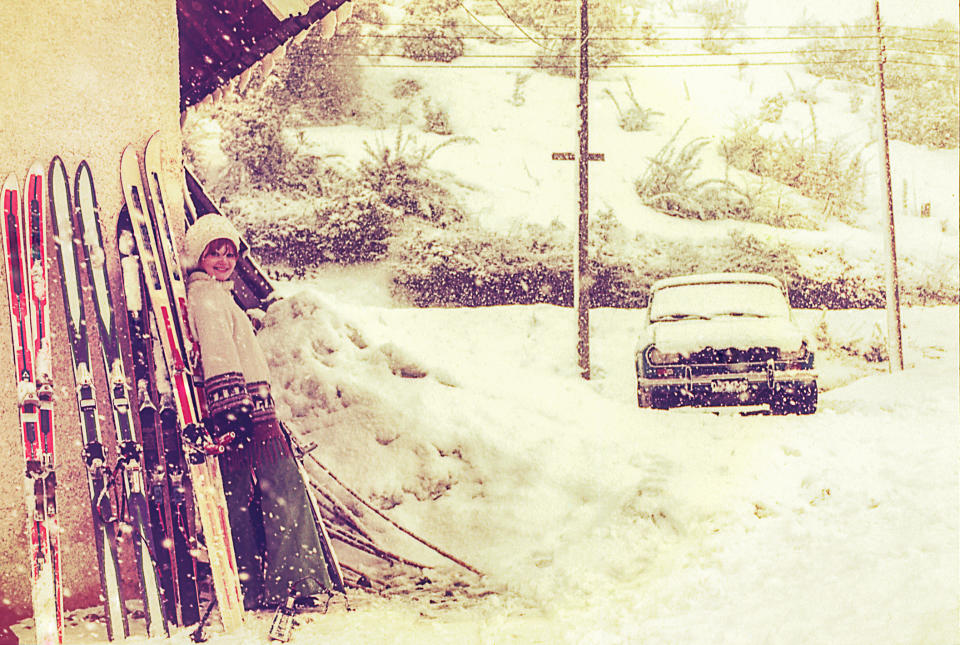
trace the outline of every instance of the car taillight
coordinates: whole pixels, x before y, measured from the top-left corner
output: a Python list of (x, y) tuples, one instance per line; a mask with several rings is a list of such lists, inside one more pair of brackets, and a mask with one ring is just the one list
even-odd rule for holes
[(662, 352), (652, 345), (647, 352), (647, 359), (650, 364), (655, 365), (659, 365), (673, 363), (677, 363), (680, 359), (680, 355), (677, 353)]
[(806, 359), (808, 352), (806, 341), (803, 341), (797, 351), (779, 350), (779, 360), (791, 362), (800, 362)]

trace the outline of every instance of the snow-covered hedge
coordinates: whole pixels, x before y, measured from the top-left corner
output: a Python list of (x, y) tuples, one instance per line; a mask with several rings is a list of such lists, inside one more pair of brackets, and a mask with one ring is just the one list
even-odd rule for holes
[[(748, 234), (732, 232), (726, 241), (710, 246), (642, 237), (611, 245), (608, 239), (591, 249), (589, 261), (591, 303), (596, 307), (644, 308), (652, 282), (667, 276), (702, 272), (737, 271), (765, 273), (780, 278), (788, 285), (792, 307), (810, 309), (855, 309), (884, 307), (885, 300), (883, 268), (870, 263), (850, 264), (838, 252), (819, 250), (827, 255), (826, 264), (814, 262), (783, 243), (763, 240)], [(570, 236), (559, 230), (531, 230), (522, 235), (498, 235), (475, 228), (419, 231), (397, 243), (391, 252), (396, 293), (419, 306), (481, 306), (541, 303), (571, 306), (573, 301), (573, 251)], [(921, 305), (960, 302), (956, 281), (947, 276), (936, 282), (930, 275), (901, 275), (901, 293), (904, 304)]]
[(396, 211), (384, 203), (378, 194), (361, 187), (348, 194), (337, 194), (299, 201), (299, 205), (284, 210), (283, 217), (246, 217), (241, 227), (255, 254), (265, 263), (279, 263), (297, 267), (314, 266), (329, 262), (345, 264), (377, 260), (384, 256), (393, 223), (397, 216)]
[(419, 306), (454, 305), (477, 306), (542, 303), (565, 304), (572, 301), (572, 255), (554, 244), (541, 244), (533, 240), (494, 235), (475, 229), (471, 235), (436, 229), (431, 231), (418, 231), (397, 244), (393, 261), (395, 265), (394, 285), (403, 295)]

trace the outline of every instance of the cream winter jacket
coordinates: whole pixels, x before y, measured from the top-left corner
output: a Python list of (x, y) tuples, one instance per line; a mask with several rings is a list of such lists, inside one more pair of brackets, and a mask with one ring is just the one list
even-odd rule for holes
[(206, 396), (208, 414), (214, 415), (242, 404), (260, 409), (266, 404), (272, 408), (269, 385), (269, 371), (264, 354), (255, 337), (253, 327), (246, 315), (235, 302), (230, 292), (231, 282), (222, 282), (201, 271), (194, 271), (187, 278), (189, 325), (194, 338), (200, 346), (204, 391)]

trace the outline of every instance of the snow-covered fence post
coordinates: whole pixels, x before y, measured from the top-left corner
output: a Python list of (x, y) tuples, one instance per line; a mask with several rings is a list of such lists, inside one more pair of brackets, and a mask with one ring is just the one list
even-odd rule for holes
[(903, 371), (903, 360), (899, 288), (896, 249), (893, 196), (888, 134), (888, 126), (885, 99), (884, 70), (885, 49), (883, 39), (879, 0), (875, 0), (875, 8), (878, 50), (877, 68), (878, 74), (878, 89), (879, 119), (881, 130), (881, 144), (883, 168), (882, 178), (883, 184), (883, 192), (886, 196), (888, 219), (888, 234), (885, 238), (885, 248), (888, 259), (886, 279), (887, 344), (890, 371)]

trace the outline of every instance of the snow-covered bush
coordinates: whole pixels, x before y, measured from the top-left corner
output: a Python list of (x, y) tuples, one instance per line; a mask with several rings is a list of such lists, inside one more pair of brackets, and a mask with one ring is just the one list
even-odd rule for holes
[(685, 218), (705, 220), (716, 219), (750, 219), (751, 206), (748, 197), (731, 182), (721, 179), (698, 179), (696, 175), (701, 165), (700, 153), (710, 143), (710, 139), (703, 137), (694, 139), (679, 148), (675, 143), (683, 125), (650, 161), (644, 172), (635, 182), (635, 190), (645, 205), (668, 214)]
[(394, 286), (399, 293), (419, 306), (455, 305), (474, 306), (541, 303), (572, 304), (572, 252), (546, 231), (527, 236), (509, 236), (490, 233), (474, 227), (417, 232), (396, 244), (394, 254)]
[(406, 22), (405, 33), (402, 44), (403, 55), (412, 60), (448, 63), (464, 54), (464, 38), (457, 26), (458, 20), (455, 12), (459, 7), (457, 0), (421, 0), (408, 5), (409, 16)]
[(333, 190), (340, 190), (340, 186), (355, 179), (349, 170), (340, 165), (331, 162), (334, 156), (320, 157), (309, 154), (297, 154), (290, 159), (277, 174), (275, 181), (276, 187), (288, 194), (324, 195)]
[(772, 123), (779, 121), (786, 106), (786, 100), (782, 93), (778, 93), (764, 98), (759, 109), (758, 118), (762, 121)]
[(705, 137), (692, 140), (682, 147), (675, 145), (680, 129), (650, 161), (643, 174), (634, 183), (635, 190), (645, 205), (669, 215), (690, 219), (708, 220), (727, 219), (760, 223), (786, 228), (816, 229), (819, 224), (811, 218), (786, 194), (761, 180), (757, 186), (745, 181), (742, 186), (727, 178), (713, 178), (701, 179), (698, 175), (702, 161), (700, 156), (711, 140)]
[(640, 105), (632, 89), (629, 79), (624, 78), (627, 89), (627, 97), (630, 103), (622, 109), (614, 94), (607, 89), (606, 92), (613, 102), (618, 113), (618, 122), (621, 129), (628, 132), (646, 131), (653, 129), (653, 118), (664, 114), (649, 108), (645, 108)]
[(318, 26), (311, 29), (300, 44), (292, 44), (287, 48), (286, 56), (277, 67), (276, 73), (279, 83), (271, 84), (269, 90), (274, 100), (308, 123), (322, 123), (337, 122), (359, 110), (358, 104), (362, 95), (364, 67), (352, 64), (345, 64), (345, 56), (358, 53), (369, 39), (361, 37), (359, 22), (353, 19), (338, 27), (336, 38), (324, 39)]
[(450, 117), (446, 109), (441, 106), (434, 104), (432, 100), (426, 97), (423, 101), (424, 131), (436, 134), (445, 135), (449, 135), (453, 133), (452, 127), (450, 123)]
[(960, 85), (929, 81), (918, 88), (897, 92), (891, 98), (892, 109), (889, 121), (889, 134), (891, 138), (919, 145), (926, 145), (934, 148), (953, 149), (960, 147)]
[[(769, 274), (782, 280), (788, 287), (792, 307), (808, 309), (848, 309), (883, 308), (885, 300), (883, 267), (873, 262), (850, 263), (841, 247), (800, 250), (784, 241), (730, 229), (728, 236), (709, 245), (642, 234), (632, 236), (608, 210), (591, 218), (588, 264), (591, 306), (630, 308), (645, 307), (650, 285), (660, 278), (694, 273), (739, 271)], [(479, 306), (544, 303), (571, 307), (573, 292), (573, 236), (559, 224), (548, 227), (527, 227), (503, 235), (467, 223), (441, 229), (420, 227), (392, 243), (390, 253), (394, 286), (397, 294), (418, 306)], [(906, 271), (901, 277), (902, 302), (906, 305), (956, 304), (960, 299), (956, 278)]]
[(270, 97), (262, 94), (249, 99), (239, 108), (226, 112), (222, 122), (223, 132), (220, 145), (230, 164), (225, 177), (225, 192), (234, 190), (238, 185), (251, 185), (255, 187), (275, 187), (277, 177), (285, 166), (295, 156), (295, 151), (285, 139), (282, 130), (285, 114)]
[[(890, 137), (936, 148), (957, 148), (960, 143), (958, 135), (958, 103), (960, 95), (960, 80), (956, 73), (959, 32), (957, 26), (943, 20), (922, 29), (922, 38), (904, 28), (884, 27), (884, 38), (887, 59), (884, 68), (885, 86), (891, 93), (888, 109)], [(845, 25), (832, 33), (821, 25), (815, 25), (820, 38), (811, 39), (799, 52), (810, 73), (828, 78), (841, 79), (868, 86), (876, 86), (878, 56), (875, 25), (872, 18), (866, 18), (853, 25)]]
[[(523, 29), (533, 31), (529, 35), (541, 45), (534, 62), (535, 66), (550, 73), (570, 77), (575, 76), (578, 65), (579, 37), (578, 3), (553, 0), (502, 0), (500, 3), (509, 17)], [(592, 38), (589, 44), (588, 56), (592, 68), (602, 68), (613, 62), (624, 50), (623, 41), (616, 38), (603, 38), (604, 35), (616, 36), (616, 30), (625, 27), (620, 1), (614, 0), (589, 0), (589, 12)]]
[(382, 202), (379, 195), (367, 189), (353, 185), (350, 190), (299, 201), (299, 209), (284, 213), (282, 217), (266, 218), (255, 214), (237, 217), (244, 223), (244, 234), (255, 255), (267, 263), (275, 263), (297, 268), (315, 266), (325, 263), (338, 263), (345, 264), (377, 260), (383, 257), (388, 247), (388, 242), (397, 213)]
[(364, 185), (379, 195), (385, 204), (401, 213), (405, 217), (413, 217), (443, 226), (463, 219), (463, 210), (445, 184), (443, 176), (429, 167), (428, 160), (439, 150), (448, 145), (470, 141), (466, 138), (454, 137), (432, 147), (418, 144), (413, 135), (406, 135), (399, 129), (392, 145), (381, 140), (374, 143), (365, 143), (367, 157), (360, 162), (359, 168), (360, 178)]
[[(869, 17), (834, 28), (814, 22), (802, 28), (803, 32), (817, 34), (798, 49), (798, 54), (810, 73), (819, 76), (849, 81), (865, 85), (876, 85), (878, 51), (875, 18)], [(933, 78), (948, 82), (955, 73), (946, 63), (952, 63), (957, 55), (958, 27), (943, 20), (922, 29), (922, 36), (917, 37), (915, 29), (883, 26), (884, 42), (887, 56), (884, 73), (887, 89), (897, 89), (919, 86)], [(918, 50), (918, 37), (923, 43), (924, 52)]]
[(823, 204), (824, 215), (852, 223), (856, 222), (856, 212), (863, 208), (866, 172), (861, 154), (837, 141), (824, 145), (791, 138), (787, 135), (776, 137), (764, 134), (757, 124), (741, 120), (735, 125), (731, 134), (721, 140), (720, 151), (726, 162), (732, 166), (765, 178), (776, 180)]
[(692, 5), (689, 9), (700, 15), (703, 21), (703, 38), (701, 42), (701, 47), (709, 52), (724, 54), (730, 51), (730, 31), (737, 23), (743, 23), (747, 4), (744, 0), (714, 0)]
[(391, 92), (393, 98), (402, 99), (411, 97), (421, 92), (423, 87), (420, 81), (414, 78), (399, 78), (393, 84)]

